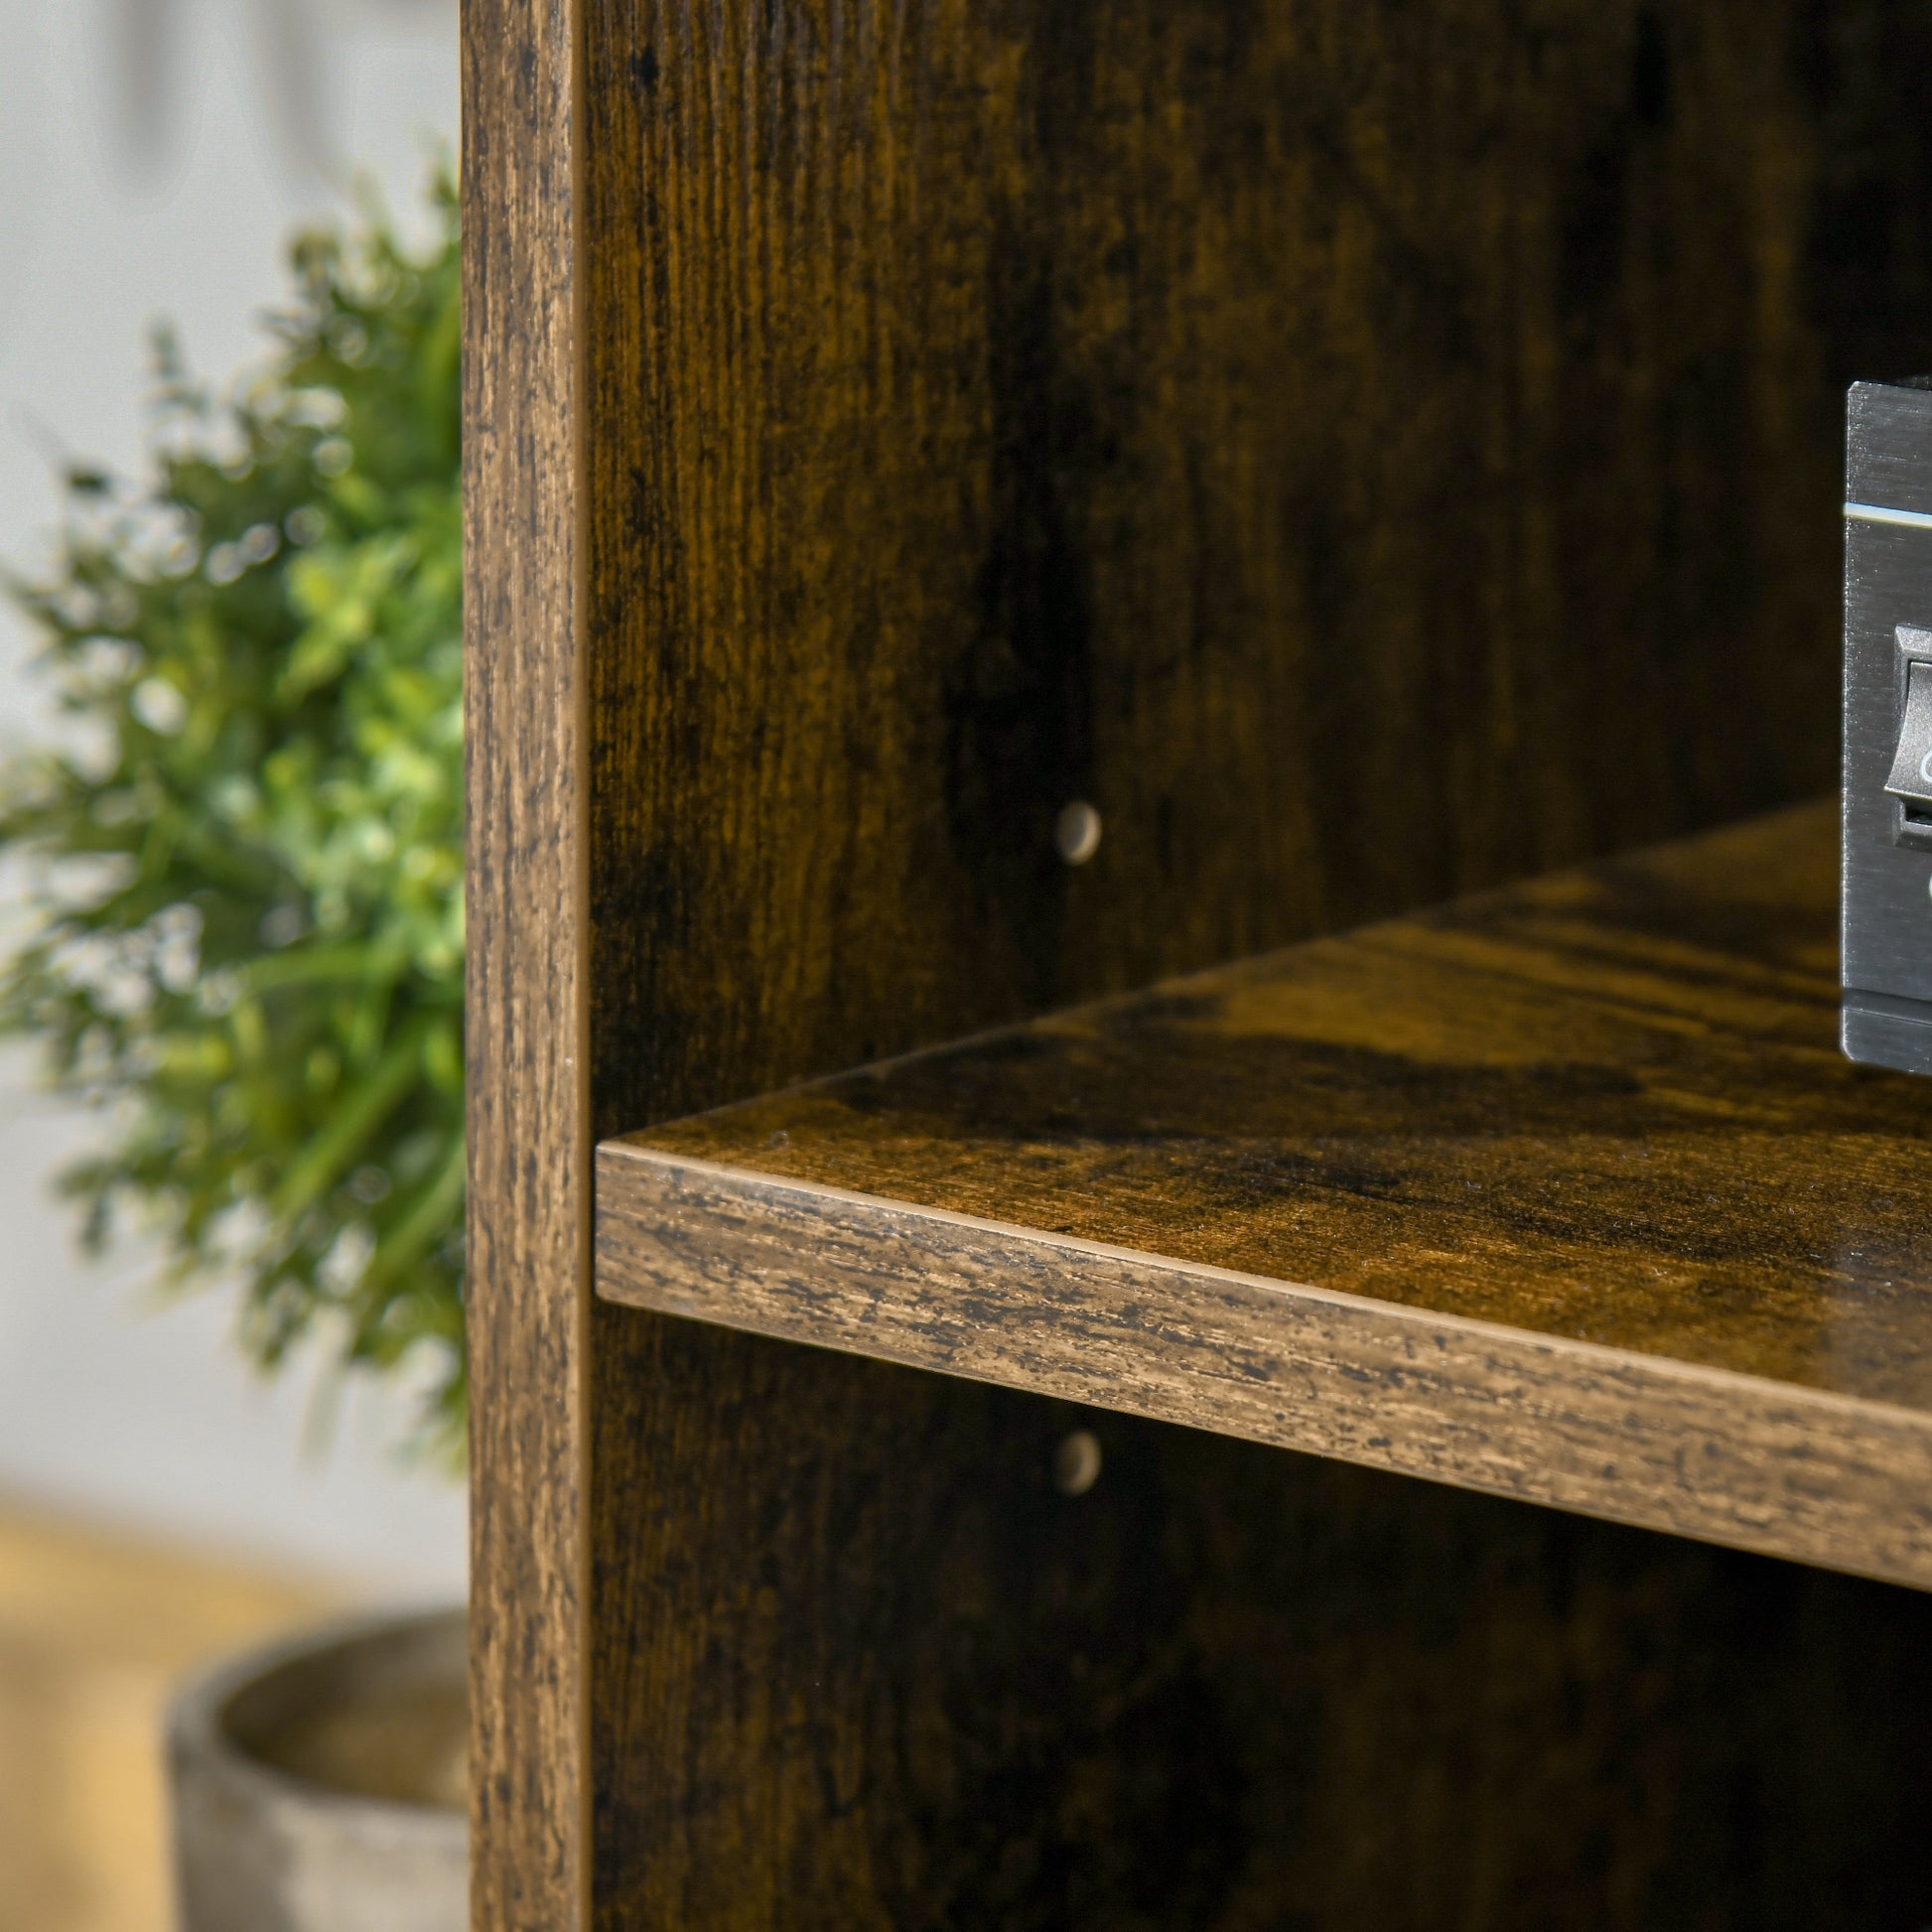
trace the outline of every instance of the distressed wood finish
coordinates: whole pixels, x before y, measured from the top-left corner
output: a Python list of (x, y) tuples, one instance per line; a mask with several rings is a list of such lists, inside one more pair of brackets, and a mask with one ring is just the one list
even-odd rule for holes
[(610, 1298), (1932, 1587), (1932, 1235), (1913, 1183), (1932, 1125), (1932, 1088), (1849, 1066), (1835, 1049), (1835, 810), (1827, 803), (924, 1054), (737, 1106), (599, 1151), (598, 1286)]
[(1581, 1343), (1557, 1343), (1509, 1329), (1116, 1250), (607, 1144), (600, 1162), (599, 1290), (616, 1301), (1202, 1429), (1932, 1588), (1932, 1416)]
[[(584, 0), (593, 1112), (601, 1136), (1820, 788), (1832, 771), (1839, 378), (1874, 331), (1916, 329), (1914, 209), (1932, 204), (1916, 109), (1925, 53), (1888, 5), (1284, 0), (785, 1), (758, 8)], [(1712, 1648), (1762, 1626), (1751, 1685), (1804, 1680), (1807, 1629), (1917, 1628), (1888, 1596), (1831, 1579), (1771, 1585), (1753, 1564), (1129, 1420), (1105, 1421), (1111, 1478), (1072, 1525), (1040, 1484), (1066, 1411), (1041, 1400), (600, 1303), (592, 1316), (591, 1685), (597, 1918), (611, 1927), (1590, 1923), (1613, 1895), (1648, 1929), (1736, 1911), (1795, 1926), (1824, 1897), (1903, 1909), (1922, 1784), (1905, 1746), (1851, 1750), (1832, 1727), (1893, 1714), (1833, 1692), (1768, 1710)], [(1051, 856), (1052, 815), (1079, 794), (1106, 816), (1101, 854), (1075, 874)], [(1711, 1820), (1749, 1813), (1782, 1848), (1775, 1884)], [(1650, 1661), (1679, 1611), (1698, 1624), (1678, 1667)], [(1276, 1562), (1284, 1521), (1333, 1561)], [(1514, 1817), (1566, 1820), (1566, 1839), (1511, 1840)], [(1438, 1641), (1443, 1593), (1465, 1603), (1454, 1649)], [(1759, 1742), (1800, 1737), (1786, 1783)], [(1754, 1621), (1767, 1588), (1811, 1609)], [(1618, 1766), (1672, 1766), (1637, 1794)]]
[[(1926, 1640), (1917, 1597), (1120, 1416), (1097, 1417), (1110, 1474), (1071, 1517), (1045, 1481), (1063, 1404), (609, 1305), (580, 1317), (584, 1115), (604, 1135), (1806, 791), (1830, 773), (1838, 376), (1891, 365), (1922, 326), (1925, 34), (1888, 4), (1237, 0), (670, 6), (667, 0), (474, 0), (467, 13), (474, 686), (480, 1916), (486, 1925), (568, 1926), (587, 1879), (600, 1927), (1500, 1925), (1919, 1922), (1910, 1863), (1931, 1815), (1909, 1713)], [(1051, 815), (1077, 792), (1106, 814), (1100, 857), (1073, 875), (1050, 856)]]
[[(653, 1338), (638, 1363), (712, 1403), (710, 1431), (659, 1425), (650, 1440), (714, 1481), (698, 1498), (641, 1470), (612, 1515), (603, 1556), (644, 1606), (648, 1642), (603, 1679), (602, 1698), (623, 1697), (633, 1754), (599, 1756), (599, 1921), (613, 1927), (1105, 1928), (1109, 1932), (1487, 1928), (1773, 1932), (1928, 1922), (1932, 1795), (1922, 1717), (1932, 1694), (1932, 1596), (1294, 1453), (776, 1341), (617, 1310)], [(1055, 1450), (1078, 1428), (1102, 1444), (1101, 1479), (1078, 1499), (1055, 1489)], [(679, 1343), (707, 1331), (725, 1346), (701, 1353)]]
[(579, 605), (577, 379), (572, 168), (577, 65), (574, 10), (563, 0), (466, 0), (464, 41), (465, 448), (468, 800), (468, 1329), (471, 1383), (472, 1919), (479, 1932), (572, 1932), (588, 1923), (588, 1808), (583, 1626), (587, 1474), (582, 1387), (588, 1277), (590, 1151), (584, 1075), (585, 914)]
[[(1918, 310), (1884, 292), (1882, 262), (1917, 274), (1888, 197), (1932, 199), (1932, 165), (1881, 140), (1932, 61), (1896, 24), (1885, 61), (1863, 61), (1886, 6), (1546, 0), (1526, 13), (1479, 0), (1009, 0), (903, 8), (814, 0), (723, 9), (592, 0), (591, 233), (597, 1131), (600, 1135), (1822, 791), (1834, 775), (1842, 367)], [(1051, 850), (1053, 817), (1073, 797), (1098, 805), (1106, 832), (1093, 864), (1069, 872)], [(1840, 303), (1824, 281), (1866, 257), (1867, 312)]]

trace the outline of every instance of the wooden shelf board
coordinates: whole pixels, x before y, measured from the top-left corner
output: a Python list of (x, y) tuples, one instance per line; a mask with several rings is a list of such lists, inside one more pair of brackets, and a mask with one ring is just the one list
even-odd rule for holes
[(1932, 1228), (1922, 1176), (1932, 1084), (1846, 1063), (1836, 1050), (1836, 814), (1829, 801), (810, 1084), (606, 1144), (599, 1150), (597, 1289), (607, 1299), (1033, 1390), (1932, 1588)]

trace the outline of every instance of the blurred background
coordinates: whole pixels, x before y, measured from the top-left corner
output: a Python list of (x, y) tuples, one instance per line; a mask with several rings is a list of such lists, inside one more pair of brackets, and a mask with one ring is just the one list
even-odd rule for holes
[[(217, 1294), (172, 1303), (157, 1295), (155, 1256), (124, 1238), (98, 1259), (81, 1254), (72, 1207), (54, 1196), (51, 1176), (88, 1144), (90, 1122), (37, 1089), (33, 1045), (0, 1042), (0, 1930), (134, 1932), (171, 1923), (157, 1725), (168, 1690), (183, 1666), (324, 1607), (361, 1600), (455, 1600), (463, 1587), (465, 1522), (460, 1486), (398, 1453), (416, 1399), (406, 1387), (352, 1387), (322, 1447), (312, 1426), (315, 1378), (302, 1369), (265, 1383), (229, 1343), (235, 1307)], [(0, 0), (0, 560), (30, 570), (46, 553), (61, 510), (57, 471), (79, 460), (139, 474), (152, 321), (172, 318), (191, 366), (218, 385), (262, 352), (257, 317), (284, 293), (287, 236), (307, 219), (342, 208), (352, 176), (372, 179), (409, 232), (431, 154), (454, 147), (459, 115), (456, 0)], [(49, 725), (27, 667), (36, 642), (24, 619), (0, 605), (0, 751)], [(21, 884), (0, 866), (0, 923)]]

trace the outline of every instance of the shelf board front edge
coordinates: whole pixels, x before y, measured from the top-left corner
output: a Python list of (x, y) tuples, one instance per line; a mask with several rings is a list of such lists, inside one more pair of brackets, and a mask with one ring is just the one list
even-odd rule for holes
[(1932, 1588), (1932, 1415), (1742, 1373), (1160, 1257), (612, 1141), (597, 1151), (596, 1290), (605, 1300), (1010, 1387), (1924, 1588)]

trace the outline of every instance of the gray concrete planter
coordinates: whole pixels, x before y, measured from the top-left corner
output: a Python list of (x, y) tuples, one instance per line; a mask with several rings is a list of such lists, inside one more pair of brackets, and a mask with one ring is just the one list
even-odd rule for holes
[(466, 1725), (464, 1619), (461, 1610), (363, 1618), (302, 1635), (224, 1663), (185, 1687), (172, 1710), (168, 1736), (182, 1932), (464, 1932), (467, 1925), (467, 1823), (463, 1807)]

